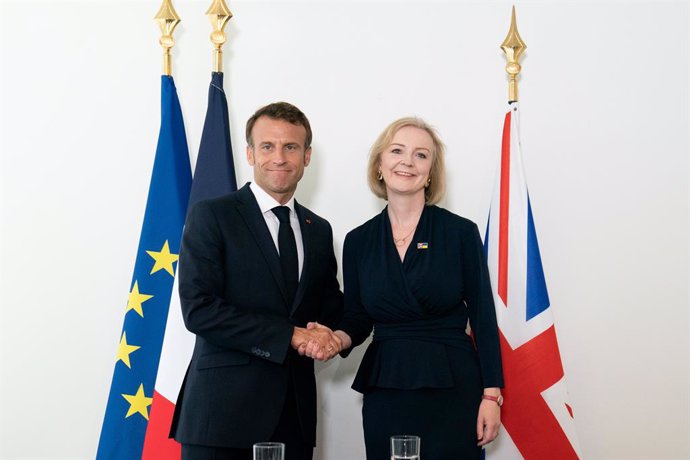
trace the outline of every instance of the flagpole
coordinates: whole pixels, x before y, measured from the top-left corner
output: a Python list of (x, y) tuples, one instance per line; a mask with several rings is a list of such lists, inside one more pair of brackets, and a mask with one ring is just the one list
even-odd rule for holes
[(509, 102), (518, 102), (518, 94), (517, 77), (521, 70), (521, 66), (519, 61), (527, 47), (518, 32), (516, 22), (515, 5), (512, 9), (511, 25), (507, 36), (501, 45), (501, 47), (508, 61), (505, 68), (509, 76)]
[(174, 30), (181, 20), (177, 14), (172, 4), (171, 0), (164, 0), (158, 12), (154, 18), (158, 23), (162, 35), (159, 40), (159, 42), (164, 51), (163, 54), (163, 75), (172, 76), (172, 66), (170, 49), (174, 46), (174, 40), (172, 35)]
[(213, 0), (213, 2), (206, 13), (210, 21), (213, 28), (213, 31), (209, 37), (215, 48), (214, 53), (214, 72), (223, 72), (223, 53), (222, 48), (226, 40), (226, 34), (224, 33), (224, 29), (228, 21), (233, 16), (224, 0)]

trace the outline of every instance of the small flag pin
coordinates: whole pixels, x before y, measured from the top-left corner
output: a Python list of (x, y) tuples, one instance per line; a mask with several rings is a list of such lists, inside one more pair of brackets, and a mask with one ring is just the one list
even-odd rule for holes
[(421, 243), (417, 243), (417, 249), (428, 249), (429, 245), (428, 242), (419, 242)]

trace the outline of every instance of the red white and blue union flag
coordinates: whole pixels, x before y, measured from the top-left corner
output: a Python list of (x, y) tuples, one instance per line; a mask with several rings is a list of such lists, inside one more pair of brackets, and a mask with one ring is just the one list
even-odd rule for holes
[(569, 401), (539, 249), (528, 191), (524, 175), (519, 139), (519, 114), (517, 101), (509, 104), (504, 124), (500, 165), (492, 199), (485, 243), (499, 327), (505, 384), (503, 392), (505, 400), (502, 410), (503, 429), (497, 439), (484, 451), (487, 459), (521, 459), (532, 460), (555, 459), (564, 460), (581, 458), (576, 434), (572, 408)]

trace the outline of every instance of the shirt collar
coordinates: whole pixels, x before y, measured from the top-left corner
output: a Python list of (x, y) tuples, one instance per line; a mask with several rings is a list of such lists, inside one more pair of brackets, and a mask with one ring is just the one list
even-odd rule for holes
[(264, 214), (271, 211), (274, 207), (279, 206), (285, 206), (289, 208), (293, 212), (295, 212), (295, 200), (293, 195), (288, 202), (282, 205), (278, 202), (263, 189), (255, 183), (251, 181), (250, 188), (255, 197), (261, 211), (263, 215)]

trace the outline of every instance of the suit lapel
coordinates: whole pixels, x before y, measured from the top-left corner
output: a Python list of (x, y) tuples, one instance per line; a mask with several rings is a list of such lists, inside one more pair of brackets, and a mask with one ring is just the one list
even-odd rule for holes
[(295, 208), (299, 221), (302, 238), (304, 254), (303, 266), (294, 302), (291, 309), (292, 314), (302, 301), (310, 279), (309, 272), (311, 268), (313, 253), (312, 247), (311, 222), (311, 217), (309, 211), (295, 201)]
[(284, 302), (287, 304), (287, 295), (278, 253), (256, 199), (247, 184), (238, 191), (239, 199), (238, 212), (242, 217), (260, 249), (276, 282), (279, 285)]

